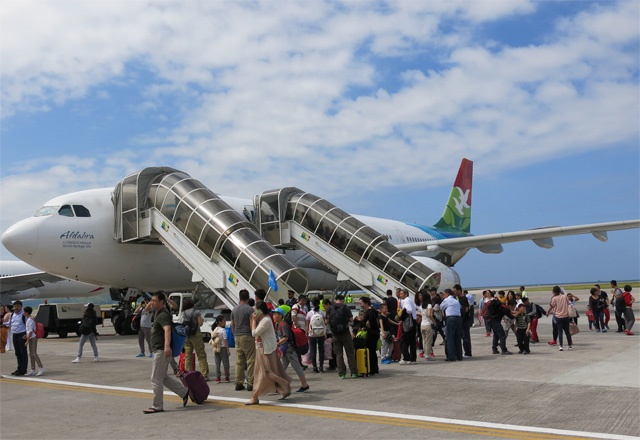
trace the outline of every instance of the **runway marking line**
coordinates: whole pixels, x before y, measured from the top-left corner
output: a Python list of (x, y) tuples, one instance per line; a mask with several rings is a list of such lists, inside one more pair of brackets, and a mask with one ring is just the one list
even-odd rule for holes
[[(262, 401), (259, 405), (245, 406), (246, 399), (210, 395), (208, 400), (203, 404), (265, 412), (293, 414), (361, 423), (369, 423), (392, 426), (503, 438), (530, 440), (555, 439), (594, 439), (629, 440), (638, 438), (629, 436), (524, 426), (433, 417), (377, 411), (299, 404), (291, 403), (287, 401)], [(0, 378), (0, 383), (15, 384), (76, 392), (86, 392), (125, 397), (148, 398), (152, 394), (152, 390), (81, 383), (38, 378), (11, 377), (3, 375)], [(181, 402), (179, 397), (166, 390), (165, 394), (170, 401)]]

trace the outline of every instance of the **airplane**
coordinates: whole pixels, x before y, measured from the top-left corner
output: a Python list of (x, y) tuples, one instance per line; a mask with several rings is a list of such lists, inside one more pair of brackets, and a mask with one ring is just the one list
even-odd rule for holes
[(41, 299), (49, 299), (93, 296), (105, 293), (104, 287), (66, 279), (40, 270), (22, 261), (14, 260), (1, 260), (0, 265), (0, 301), (3, 305), (16, 300)]
[[(143, 292), (168, 291), (193, 291), (202, 280), (188, 264), (154, 236), (134, 243), (120, 242), (113, 237), (117, 226), (114, 213), (115, 191), (111, 187), (81, 191), (55, 197), (44, 204), (32, 217), (22, 220), (8, 228), (0, 237), (4, 246), (17, 257), (42, 270), (61, 277), (116, 289), (136, 289)], [(473, 161), (463, 159), (443, 215), (433, 227), (381, 218), (356, 215), (352, 216), (383, 236), (387, 242), (407, 253), (438, 276), (440, 290), (460, 283), (460, 277), (453, 267), (473, 247), (485, 253), (501, 253), (503, 243), (531, 240), (542, 248), (553, 248), (553, 237), (589, 233), (601, 241), (607, 241), (607, 231), (640, 228), (640, 220), (619, 221), (566, 227), (551, 227), (505, 233), (473, 236), (470, 232), (471, 218)], [(278, 251), (289, 261), (306, 272), (308, 279), (308, 290), (332, 290), (339, 284), (338, 279), (343, 279), (340, 267), (329, 267), (331, 262), (317, 260), (319, 256), (285, 246)], [(251, 223), (257, 216), (254, 200), (220, 196), (220, 198)], [(170, 231), (170, 225), (164, 221), (161, 228), (152, 233), (157, 235)], [(171, 168), (153, 168), (153, 170), (171, 170), (180, 172)]]

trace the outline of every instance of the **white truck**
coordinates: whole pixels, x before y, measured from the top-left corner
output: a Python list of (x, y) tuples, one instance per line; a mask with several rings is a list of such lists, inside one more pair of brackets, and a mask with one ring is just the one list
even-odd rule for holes
[[(66, 338), (70, 332), (80, 336), (79, 326), (86, 308), (85, 304), (79, 303), (59, 303), (57, 304), (42, 304), (38, 307), (38, 311), (35, 320), (43, 324), (45, 332), (45, 338), (51, 333), (57, 333), (60, 338)], [(95, 305), (94, 309), (97, 315), (97, 324), (102, 324), (102, 317), (100, 305)]]

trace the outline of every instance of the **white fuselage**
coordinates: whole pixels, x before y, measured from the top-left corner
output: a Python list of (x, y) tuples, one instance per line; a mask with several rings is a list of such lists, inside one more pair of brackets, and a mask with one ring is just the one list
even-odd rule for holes
[[(114, 209), (111, 199), (111, 189), (103, 188), (67, 194), (50, 200), (44, 206), (82, 205), (89, 211), (90, 216), (83, 217), (54, 214), (30, 217), (11, 226), (2, 236), (3, 243), (8, 250), (27, 263), (47, 272), (69, 279), (97, 285), (120, 288), (134, 287), (146, 291), (184, 291), (193, 289), (192, 274), (166, 247), (160, 244), (120, 243), (114, 239)], [(405, 243), (409, 240), (427, 241), (434, 238), (421, 229), (397, 221), (359, 216), (357, 218), (388, 237), (390, 243)], [(304, 252), (287, 250), (284, 256), (309, 272), (310, 289), (335, 288), (337, 278)], [(223, 197), (225, 201), (240, 213), (252, 200)]]

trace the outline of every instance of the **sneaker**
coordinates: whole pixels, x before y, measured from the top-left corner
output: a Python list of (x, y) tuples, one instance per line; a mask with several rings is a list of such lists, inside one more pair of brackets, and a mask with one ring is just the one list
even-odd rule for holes
[(351, 376), (352, 380), (354, 378), (358, 378), (358, 374), (356, 373), (352, 373)]
[(431, 362), (435, 362), (436, 360), (436, 359), (432, 357), (428, 357), (426, 360), (426, 361)]
[(570, 346), (569, 345), (568, 350), (572, 350), (572, 346)]
[(301, 387), (295, 392), (299, 393), (303, 393), (307, 391), (310, 387), (308, 385), (305, 387)]
[(235, 391), (240, 391), (245, 389), (244, 385), (240, 384), (236, 384), (235, 389)]
[(552, 346), (558, 345), (557, 344), (555, 340), (554, 340), (552, 340), (547, 343)]
[(422, 358), (424, 357), (424, 353), (421, 349), (419, 352), (419, 357)]
[(73, 363), (80, 363), (81, 359), (82, 358), (78, 357), (76, 358), (72, 361), (70, 362)]
[(313, 373), (319, 373), (319, 370), (317, 368), (313, 368)]
[(230, 383), (230, 378), (229, 377), (225, 377), (225, 383)]
[(490, 332), (486, 332), (485, 335), (485, 337), (490, 337), (491, 335), (491, 333)]
[(249, 384), (246, 386), (246, 390), (250, 392), (253, 391), (253, 385)]
[(153, 353), (150, 353), (149, 356), (149, 358), (152, 358), (153, 357)]
[(95, 356), (93, 360), (93, 362), (99, 362), (99, 357), (97, 356)]
[(147, 356), (143, 353), (138, 353), (136, 356), (138, 358), (145, 357)]
[(411, 363), (409, 361), (401, 360), (400, 362), (399, 360), (399, 365), (406, 365)]
[(559, 351), (563, 351), (563, 347), (561, 346), (559, 346)]
[(221, 383), (221, 379), (219, 378), (220, 377), (216, 378), (215, 382), (217, 383), (215, 384), (219, 384)]
[(602, 331), (600, 329), (596, 329), (596, 333), (600, 333)]
[(344, 374), (339, 374), (339, 379), (345, 379), (346, 375)]
[(509, 351), (504, 351), (500, 354), (505, 355), (512, 355), (513, 353)]
[(44, 368), (40, 368), (36, 374), (36, 376), (41, 376), (45, 373), (45, 369)]
[(472, 355), (465, 355), (467, 354), (463, 355), (463, 358), (472, 358)]
[(492, 349), (492, 353), (495, 354), (499, 354), (499, 351), (496, 349)]
[(36, 375), (36, 371), (33, 369), (31, 370), (24, 375), (26, 376), (34, 376)]
[(607, 329), (603, 329), (602, 332), (602, 333), (606, 333), (607, 331)]

